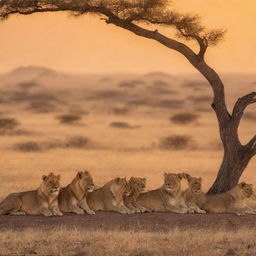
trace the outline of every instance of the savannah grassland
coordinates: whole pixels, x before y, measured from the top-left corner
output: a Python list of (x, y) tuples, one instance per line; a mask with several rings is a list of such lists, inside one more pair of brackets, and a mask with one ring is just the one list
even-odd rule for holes
[[(79, 170), (89, 169), (92, 174), (96, 185), (100, 186), (110, 179), (119, 176), (138, 176), (147, 178), (148, 189), (159, 187), (162, 183), (163, 172), (186, 172), (203, 178), (203, 187), (205, 192), (213, 182), (222, 158), (222, 152), (215, 115), (210, 106), (212, 93), (206, 81), (195, 75), (174, 76), (161, 73), (153, 73), (142, 75), (129, 74), (117, 75), (76, 75), (66, 74), (43, 68), (29, 67), (18, 69), (0, 76), (0, 120), (3, 119), (0, 129), (0, 181), (0, 200), (11, 192), (33, 189), (38, 186), (42, 175), (53, 171), (61, 174), (63, 186), (67, 184)], [(249, 228), (237, 231), (221, 230), (212, 232), (211, 230), (172, 230), (166, 233), (146, 232), (137, 230), (131, 231), (90, 231), (76, 229), (69, 231), (63, 227), (44, 232), (36, 229), (19, 231), (5, 230), (0, 233), (0, 254), (31, 254), (36, 253), (44, 255), (97, 255), (141, 255), (224, 255), (229, 248), (236, 248), (242, 256), (256, 251), (255, 231)], [(223, 75), (223, 79), (226, 84), (226, 98), (230, 110), (238, 97), (256, 89), (256, 75), (236, 75)], [(248, 108), (239, 129), (241, 141), (245, 143), (255, 132), (255, 106)], [(241, 180), (256, 184), (256, 159), (252, 159)], [(79, 120), (63, 122), (60, 117), (68, 114)]]

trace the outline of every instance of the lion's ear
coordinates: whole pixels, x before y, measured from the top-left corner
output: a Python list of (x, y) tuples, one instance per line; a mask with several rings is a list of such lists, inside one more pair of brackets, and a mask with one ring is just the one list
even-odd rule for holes
[(145, 184), (146, 182), (146, 178), (144, 178), (146, 177), (142, 178), (142, 180)]
[(246, 183), (245, 182), (242, 182), (239, 184), (242, 188), (245, 187)]
[(44, 176), (43, 174), (42, 179), (44, 182), (47, 178), (47, 176), (45, 175)]
[(132, 176), (129, 181), (131, 181), (131, 182), (135, 180), (136, 179)]
[(62, 175), (58, 175), (56, 176), (59, 181), (61, 177), (61, 176)]
[(188, 182), (191, 177), (188, 173), (180, 173), (178, 174), (181, 180), (183, 178), (188, 180)]
[(167, 177), (168, 175), (169, 174), (165, 172), (164, 175), (164, 177)]
[(89, 175), (89, 171), (85, 170), (87, 171), (84, 171), (84, 173), (87, 177)]
[(118, 183), (121, 181), (121, 178), (119, 177), (114, 180)]
[(77, 174), (77, 178), (81, 179), (83, 175), (83, 172), (79, 171)]
[(202, 181), (202, 177), (199, 177), (200, 184)]

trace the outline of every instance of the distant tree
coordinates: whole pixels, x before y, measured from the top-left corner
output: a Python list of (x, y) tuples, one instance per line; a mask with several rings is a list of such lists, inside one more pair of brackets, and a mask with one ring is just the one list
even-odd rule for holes
[[(187, 14), (183, 15), (172, 9), (168, 0), (40, 0), (0, 0), (0, 17), (4, 19), (13, 14), (19, 14), (28, 15), (34, 13), (67, 11), (76, 16), (80, 16), (89, 13), (97, 15), (108, 24), (112, 24), (127, 30), (139, 36), (154, 40), (167, 47), (180, 53), (207, 79), (213, 90), (213, 98), (212, 107), (216, 114), (218, 122), (220, 134), (224, 149), (224, 156), (216, 180), (208, 192), (209, 194), (213, 194), (227, 191), (237, 184), (250, 159), (256, 155), (256, 135), (245, 145), (241, 144), (238, 134), (238, 128), (240, 121), (247, 106), (256, 102), (256, 93), (255, 91), (238, 99), (235, 104), (232, 113), (228, 111), (225, 100), (224, 87), (223, 83), (219, 76), (205, 61), (205, 54), (208, 47), (217, 45), (223, 38), (224, 33), (224, 29), (208, 29), (201, 25), (201, 18), (197, 15)], [(156, 29), (152, 30), (152, 26), (159, 27), (173, 28), (176, 31), (177, 39), (170, 38)], [(196, 42), (198, 46), (198, 51), (194, 50), (186, 44), (180, 41), (182, 39)]]

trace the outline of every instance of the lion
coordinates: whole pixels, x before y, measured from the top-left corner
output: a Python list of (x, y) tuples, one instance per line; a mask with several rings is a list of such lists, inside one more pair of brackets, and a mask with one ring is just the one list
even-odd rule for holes
[(147, 209), (137, 204), (137, 200), (140, 194), (145, 192), (146, 184), (146, 178), (143, 178), (131, 177), (128, 183), (130, 187), (131, 192), (129, 196), (125, 195), (124, 198), (124, 202), (125, 206), (129, 209), (131, 213), (136, 213), (149, 211)]
[(248, 184), (244, 182), (240, 182), (242, 183), (236, 185), (235, 187), (228, 191), (224, 193), (213, 195), (204, 195), (200, 197), (198, 202), (197, 203), (201, 209), (203, 209), (210, 213), (233, 213), (239, 215), (252, 214), (256, 214), (256, 210), (249, 206), (248, 201), (248, 200), (253, 194), (253, 189), (251, 184)]
[(201, 189), (202, 185), (202, 178), (191, 177), (189, 174), (185, 173), (184, 172), (183, 176), (188, 182), (188, 188), (183, 192), (183, 196), (186, 204), (193, 212), (198, 213), (206, 213), (206, 211), (199, 208), (197, 204), (198, 197), (200, 197), (202, 193)]
[(124, 204), (124, 196), (129, 196), (131, 192), (127, 180), (124, 178), (116, 178), (108, 182), (102, 187), (95, 190), (92, 193), (88, 194), (88, 203), (89, 207), (95, 211), (116, 211), (120, 213), (125, 214), (130, 213), (130, 211)]
[(52, 172), (48, 176), (44, 175), (42, 177), (42, 182), (38, 189), (36, 190), (17, 193), (13, 193), (7, 196), (0, 204), (0, 215), (8, 214), (13, 215), (30, 215), (59, 216), (63, 215), (59, 209), (58, 205), (58, 201), (57, 199), (59, 194), (60, 184), (60, 175), (55, 176)]
[(188, 207), (186, 205), (183, 196), (181, 188), (181, 180), (183, 177), (183, 173), (176, 174), (174, 173), (164, 173), (164, 184), (158, 189), (150, 191), (144, 193), (139, 195), (137, 202), (137, 204), (151, 211), (156, 211), (180, 213), (186, 213), (190, 212)]
[(87, 203), (87, 197), (89, 193), (93, 192), (94, 188), (94, 185), (92, 177), (88, 171), (84, 171), (84, 172), (81, 171), (77, 173), (77, 174), (70, 184), (65, 187), (61, 188), (60, 191), (58, 199), (59, 207), (61, 211), (67, 213), (72, 212), (78, 214), (83, 214), (86, 213), (91, 215), (96, 213), (91, 209), (90, 208)]

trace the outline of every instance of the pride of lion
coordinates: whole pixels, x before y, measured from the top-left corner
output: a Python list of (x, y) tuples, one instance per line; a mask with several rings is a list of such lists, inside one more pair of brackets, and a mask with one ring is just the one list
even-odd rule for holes
[[(225, 193), (214, 195), (207, 195), (202, 192), (202, 178), (191, 177), (188, 173), (164, 173), (164, 180), (163, 184), (160, 188), (146, 192), (146, 178), (131, 177), (128, 181), (124, 178), (115, 178), (108, 182), (100, 188), (95, 188), (92, 176), (89, 171), (79, 171), (71, 182), (65, 187), (60, 187), (60, 175), (56, 175), (52, 172), (48, 175), (43, 175), (41, 184), (36, 190), (9, 194), (0, 204), (0, 215), (8, 214), (13, 215), (30, 215), (61, 216), (65, 213), (88, 214), (94, 214), (98, 211), (114, 211), (124, 214), (128, 214), (150, 212), (170, 212), (182, 214), (191, 213), (231, 213), (239, 215), (252, 214), (256, 214), (256, 196), (254, 195), (252, 185), (242, 182), (237, 185), (229, 191)], [(182, 179), (187, 180), (188, 187), (183, 191), (181, 187), (181, 183)]]

